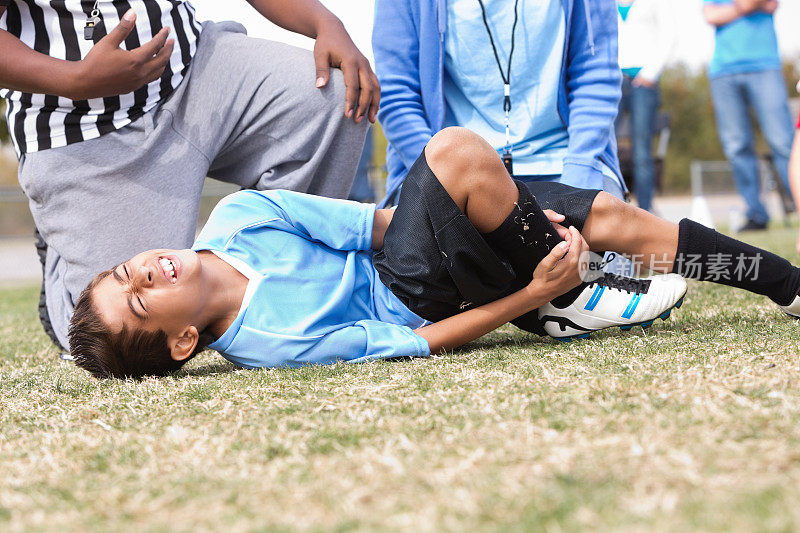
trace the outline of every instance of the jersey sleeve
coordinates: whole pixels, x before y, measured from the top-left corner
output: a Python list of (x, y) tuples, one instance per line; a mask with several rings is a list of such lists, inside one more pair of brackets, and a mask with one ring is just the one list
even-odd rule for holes
[(218, 204), (198, 237), (197, 242), (224, 250), (227, 242), (241, 230), (260, 225), (270, 226), (294, 233), (337, 250), (367, 250), (371, 248), (375, 205), (343, 200), (327, 198), (285, 190), (258, 191), (246, 190), (229, 195)]
[(302, 337), (250, 330), (243, 326), (229, 347), (214, 347), (227, 359), (235, 364), (248, 368), (275, 367), (294, 367), (312, 364), (332, 364), (339, 361), (354, 363), (396, 357), (425, 357), (430, 355), (429, 345), (425, 339), (417, 335), (408, 327), (372, 320), (363, 320), (318, 336)]

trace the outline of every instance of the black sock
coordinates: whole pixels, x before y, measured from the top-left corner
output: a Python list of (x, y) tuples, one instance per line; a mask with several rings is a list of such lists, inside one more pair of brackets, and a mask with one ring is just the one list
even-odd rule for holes
[(704, 281), (711, 281), (767, 296), (780, 305), (787, 305), (792, 302), (800, 289), (800, 270), (785, 259), (777, 255), (726, 236), (688, 219), (683, 219), (679, 224), (678, 246), (673, 271), (684, 277)]
[[(522, 182), (515, 181), (519, 192), (519, 198), (510, 214), (498, 228), (483, 235), (486, 241), (499, 256), (507, 260), (517, 276), (517, 289), (521, 288), (530, 283), (535, 269), (541, 261), (558, 244), (563, 241), (543, 212), (535, 198)], [(534, 311), (511, 322), (519, 328), (542, 335), (546, 335), (538, 320), (538, 313)], [(582, 284), (552, 301), (558, 307), (565, 307), (573, 302), (581, 293), (586, 284)]]

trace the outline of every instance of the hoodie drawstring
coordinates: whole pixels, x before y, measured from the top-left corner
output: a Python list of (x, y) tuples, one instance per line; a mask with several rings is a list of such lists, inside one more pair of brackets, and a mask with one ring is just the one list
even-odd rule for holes
[(583, 0), (584, 7), (587, 24), (588, 35), (590, 52), (593, 57), (595, 54), (595, 47), (594, 34), (593, 27), (591, 19), (591, 13), (590, 0)]
[(437, 16), (438, 30), (441, 43), (445, 42), (444, 41), (444, 37), (446, 28), (447, 16), (447, 7), (446, 0), (439, 0), (437, 7)]

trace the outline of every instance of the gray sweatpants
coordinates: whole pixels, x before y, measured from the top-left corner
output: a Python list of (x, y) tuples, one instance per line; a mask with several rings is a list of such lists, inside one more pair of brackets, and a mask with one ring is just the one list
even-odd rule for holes
[(332, 197), (346, 198), (350, 190), (366, 133), (366, 121), (359, 125), (344, 117), (345, 86), (340, 70), (332, 71), (330, 84), (321, 90), (315, 87), (315, 66), (311, 52), (275, 42), (250, 38), (238, 23), (206, 23), (188, 74), (176, 91), (154, 111), (116, 132), (69, 146), (28, 154), (20, 160), (19, 181), (29, 199), (34, 220), (48, 247), (45, 270), (46, 301), (52, 324), (61, 343), (66, 347), (69, 318), (79, 294), (96, 274), (121, 262), (142, 251), (155, 248), (188, 248), (194, 240), (203, 180), (208, 176), (247, 188), (264, 189), (284, 188)]

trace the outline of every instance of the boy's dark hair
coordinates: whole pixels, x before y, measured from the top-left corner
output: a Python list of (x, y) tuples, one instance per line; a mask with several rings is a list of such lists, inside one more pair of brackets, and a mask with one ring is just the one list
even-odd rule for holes
[(68, 334), (71, 353), (77, 365), (100, 379), (113, 377), (121, 379), (130, 378), (138, 379), (147, 376), (165, 376), (181, 368), (186, 362), (205, 349), (214, 339), (205, 333), (201, 334), (196, 348), (189, 358), (179, 362), (172, 358), (167, 342), (167, 334), (163, 331), (150, 332), (144, 330), (130, 329), (124, 324), (121, 332), (113, 333), (99, 315), (92, 301), (92, 291), (97, 284), (112, 273), (112, 268), (96, 276), (79, 297), (75, 307)]

